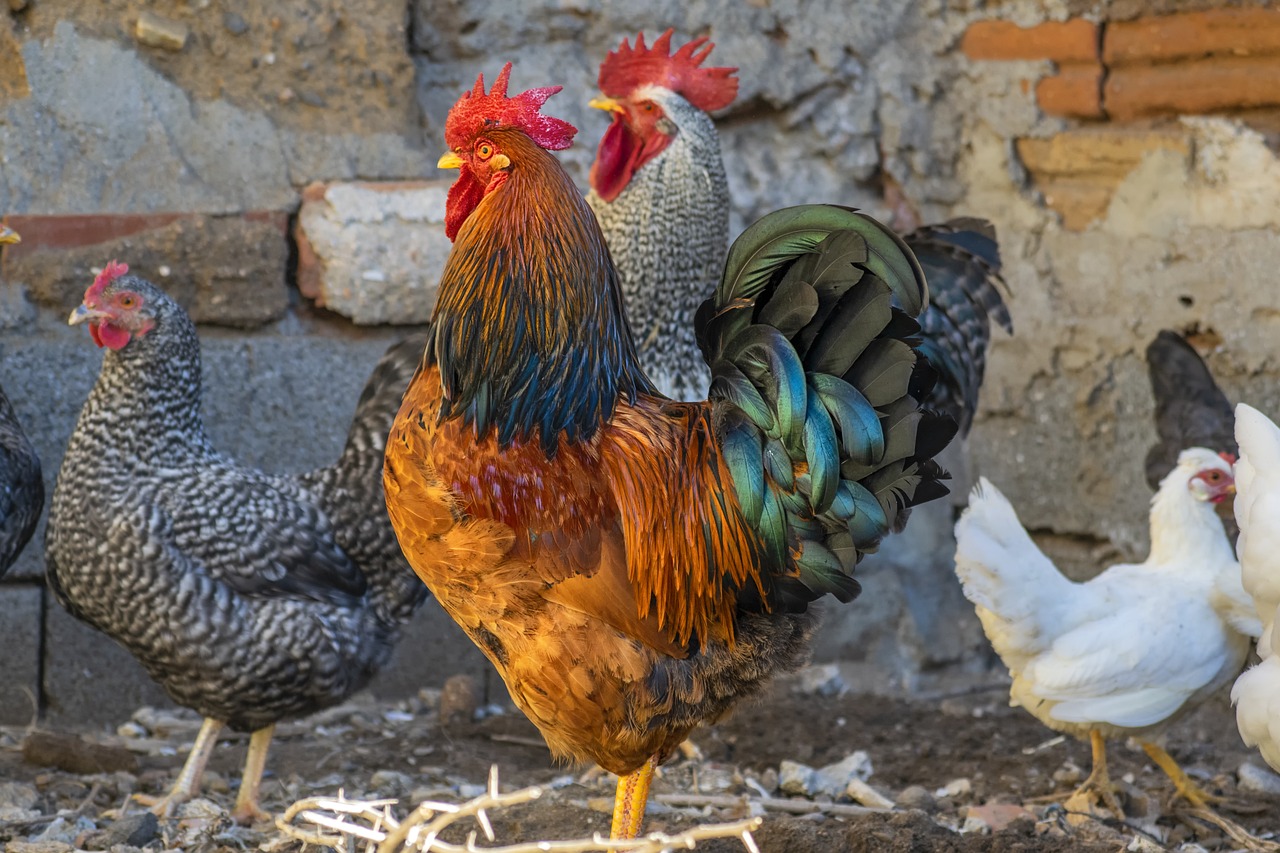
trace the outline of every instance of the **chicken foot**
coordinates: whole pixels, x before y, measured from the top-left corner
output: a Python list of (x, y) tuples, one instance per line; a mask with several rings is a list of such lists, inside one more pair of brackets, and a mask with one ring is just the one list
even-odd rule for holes
[(270, 821), (272, 816), (258, 805), (258, 800), (266, 759), (274, 731), (274, 724), (252, 732), (244, 764), (240, 787), (231, 815), (232, 819), (243, 825), (249, 825), (256, 821)]
[(1211, 804), (1222, 804), (1225, 798), (1207, 792), (1186, 774), (1171, 755), (1156, 743), (1143, 741), (1142, 746), (1144, 751), (1169, 778), (1174, 783), (1177, 795), (1188, 801), (1193, 807), (1204, 808)]
[(657, 763), (656, 756), (651, 758), (638, 770), (620, 777), (617, 788), (610, 839), (633, 839), (639, 837), (644, 817), (650, 786)]
[(1064, 804), (1068, 811), (1083, 811), (1092, 812), (1094, 804), (1099, 800), (1119, 819), (1124, 819), (1124, 814), (1115, 795), (1115, 787), (1111, 780), (1108, 772), (1105, 740), (1099, 730), (1090, 730), (1090, 737), (1093, 759), (1091, 773)]
[(153, 813), (160, 817), (171, 817), (177, 806), (188, 801), (198, 794), (207, 764), (220, 732), (223, 726), (222, 722), (209, 718), (205, 718), (188, 757), (175, 783), (168, 793), (161, 797), (156, 797), (140, 794), (134, 794), (133, 799), (143, 805), (148, 806)]

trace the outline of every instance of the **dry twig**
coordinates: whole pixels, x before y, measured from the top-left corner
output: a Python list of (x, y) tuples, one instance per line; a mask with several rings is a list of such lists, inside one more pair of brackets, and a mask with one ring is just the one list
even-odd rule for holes
[(421, 803), (401, 822), (390, 809), (397, 800), (360, 801), (348, 800), (340, 792), (337, 798), (313, 797), (297, 801), (275, 822), (283, 834), (306, 843), (342, 848), (351, 840), (363, 841), (367, 853), (399, 853), (404, 850), (425, 853), (575, 853), (628, 850), (637, 853), (662, 853), (679, 849), (693, 849), (699, 841), (714, 838), (739, 838), (749, 853), (760, 853), (750, 833), (763, 822), (759, 817), (723, 824), (699, 826), (674, 835), (656, 833), (634, 840), (610, 840), (597, 833), (592, 838), (557, 841), (539, 841), (500, 846), (477, 846), (477, 831), (471, 830), (463, 846), (440, 839), (441, 832), (464, 818), (474, 818), (490, 844), (496, 840), (486, 812), (536, 800), (543, 794), (542, 788), (532, 787), (505, 794), (499, 792), (497, 766), (491, 769), (487, 792), (463, 804), (429, 801)]

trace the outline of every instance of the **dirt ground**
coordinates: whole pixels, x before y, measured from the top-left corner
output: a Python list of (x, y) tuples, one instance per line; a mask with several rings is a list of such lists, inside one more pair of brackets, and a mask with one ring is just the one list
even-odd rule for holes
[[(1113, 743), (1109, 756), (1129, 820), (1070, 819), (1061, 802), (1090, 766), (1087, 745), (1057, 738), (1023, 711), (1006, 707), (1002, 691), (907, 700), (855, 695), (804, 695), (789, 681), (693, 739), (703, 755), (670, 762), (656, 781), (646, 830), (675, 833), (696, 825), (745, 817), (747, 799), (788, 798), (793, 808), (809, 802), (777, 790), (779, 764), (785, 760), (820, 768), (862, 749), (871, 762), (870, 787), (900, 805), (878, 812), (826, 799), (808, 816), (769, 810), (754, 837), (761, 851), (1006, 851), (1239, 850), (1218, 828), (1188, 815), (1171, 798), (1172, 786), (1138, 748)], [(550, 788), (539, 801), (490, 813), (499, 844), (585, 837), (607, 831), (614, 779), (554, 764), (533, 727), (514, 709), (489, 708), (471, 721), (441, 725), (437, 693), (424, 692), (422, 698), (393, 706), (357, 701), (308, 721), (281, 725), (268, 762), (262, 805), (277, 815), (302, 797), (343, 794), (352, 799), (399, 798), (398, 815), (425, 799), (459, 802), (481, 794), (490, 766), (498, 765), (502, 791), (533, 785)], [(73, 849), (179, 849), (206, 853), (254, 850), (288, 853), (304, 847), (270, 824), (234, 828), (222, 812), (232, 801), (247, 738), (233, 734), (215, 751), (203, 801), (190, 805), (187, 818), (142, 825), (137, 804), (127, 808), (134, 817), (117, 823), (109, 812), (126, 802), (131, 792), (160, 793), (170, 784), (198, 727), (198, 719), (146, 710), (119, 731), (84, 736), (94, 744), (117, 747), (105, 754), (138, 761), (130, 770), (84, 775), (24, 762), (22, 744), (31, 732), (7, 729), (0, 738), (0, 838), (13, 853), (64, 853)], [(1280, 837), (1280, 795), (1240, 789), (1237, 772), (1245, 762), (1263, 766), (1240, 742), (1229, 707), (1220, 699), (1181, 720), (1168, 734), (1167, 748), (1202, 785), (1230, 798), (1222, 813), (1261, 837)], [(663, 801), (679, 794), (720, 797), (728, 807), (694, 807)], [(49, 752), (42, 760), (73, 766), (94, 750), (80, 741), (67, 756)], [(698, 850), (741, 851), (739, 840), (700, 841)]]

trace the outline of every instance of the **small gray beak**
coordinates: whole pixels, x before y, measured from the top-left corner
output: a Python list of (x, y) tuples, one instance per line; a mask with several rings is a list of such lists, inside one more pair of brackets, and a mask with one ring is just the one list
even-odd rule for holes
[(71, 313), (68, 319), (68, 324), (73, 326), (92, 321), (99, 320), (109, 319), (109, 315), (104, 312), (93, 309), (83, 304), (74, 309)]

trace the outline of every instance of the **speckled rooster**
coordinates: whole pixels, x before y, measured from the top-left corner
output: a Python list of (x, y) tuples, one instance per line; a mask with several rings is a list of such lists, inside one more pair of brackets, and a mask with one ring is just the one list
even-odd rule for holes
[[(11, 404), (4, 391), (0, 388), (0, 576), (4, 575), (17, 558), (34, 532), (44, 503), (44, 487), (40, 462), (35, 450), (23, 429)], [(20, 243), (18, 234), (6, 226), (0, 225), (0, 246)]]
[(222, 726), (253, 732), (233, 816), (242, 822), (267, 816), (258, 806), (259, 785), (275, 722), (336, 704), (364, 685), (388, 658), (398, 631), (425, 598), (425, 591), (407, 569), (384, 509), (380, 473), (389, 425), (421, 353), (422, 339), (397, 344), (382, 358), (361, 395), (342, 455), (335, 465), (297, 476), (276, 476), (239, 465), (213, 448), (201, 417), (200, 345), (189, 315), (160, 289), (113, 262), (97, 277), (68, 322), (88, 324), (94, 342), (106, 349), (102, 368), (70, 440), (54, 491), (46, 540), (47, 573), (54, 595), (74, 616), (111, 636), (132, 653), (175, 702), (198, 711), (206, 719), (172, 792), (153, 804), (160, 813), (194, 795)]
[(550, 151), (569, 147), (576, 128), (539, 111), (558, 86), (507, 97), (509, 63), (487, 94), (481, 78), (448, 113), (441, 167), (461, 169), (448, 197), (447, 232), (456, 242), (444, 270), (424, 365), (410, 386), (387, 446), (385, 486), (392, 522), (412, 567), (501, 673), (517, 705), (536, 723), (556, 755), (599, 764), (621, 776), (612, 829), (617, 838), (639, 833), (652, 772), (699, 722), (715, 720), (775, 674), (801, 663), (815, 622), (808, 605), (829, 593), (846, 602), (860, 591), (851, 571), (913, 505), (943, 495), (945, 474), (931, 459), (956, 432), (952, 419), (924, 411), (907, 388), (926, 384), (915, 319), (928, 297), (922, 269), (901, 240), (874, 220), (843, 207), (811, 206), (780, 210), (755, 223), (734, 243), (720, 284), (693, 321), (712, 378), (705, 402), (673, 402), (660, 395), (641, 369), (611, 257), (592, 211)]
[[(670, 28), (649, 47), (639, 33), (634, 49), (626, 39), (602, 63), (597, 81), (604, 96), (589, 103), (614, 115), (591, 168), (589, 202), (598, 217), (618, 270), (642, 365), (660, 390), (678, 400), (696, 400), (705, 393), (709, 376), (693, 337), (692, 315), (718, 282), (728, 238), (730, 199), (717, 132), (708, 112), (729, 107), (738, 92), (737, 68), (703, 66), (714, 46), (702, 36), (672, 52)], [(993, 227), (983, 220), (965, 218), (920, 228), (904, 238), (924, 268), (930, 287), (930, 303), (920, 318), (923, 353), (935, 367), (940, 379), (924, 402), (954, 417), (966, 434), (976, 409), (984, 372), (991, 317), (1011, 333), (1011, 319), (998, 289), (1000, 260)]]

